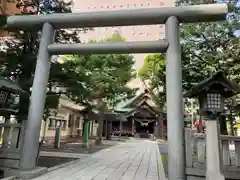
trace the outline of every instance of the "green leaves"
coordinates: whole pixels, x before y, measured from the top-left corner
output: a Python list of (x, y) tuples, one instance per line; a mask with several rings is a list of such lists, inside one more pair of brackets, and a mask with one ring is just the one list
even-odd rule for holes
[[(36, 61), (39, 44), (39, 36), (38, 32), (31, 31), (31, 32), (18, 31), (12, 34), (12, 38), (5, 39), (0, 45), (5, 48), (0, 50), (0, 56), (1, 62), (0, 69), (0, 73), (2, 76), (10, 78), (15, 81), (28, 93), (28, 97), (24, 95), (20, 96), (20, 110), (18, 115), (20, 120), (25, 119), (28, 111), (30, 89), (32, 85), (33, 78), (36, 65)], [(73, 71), (74, 63), (73, 65), (69, 63), (62, 64), (58, 62), (53, 62), (51, 68), (49, 83), (48, 85), (50, 96), (47, 95), (45, 107), (45, 111), (44, 118), (47, 118), (49, 114), (51, 108), (56, 108), (58, 104), (59, 94), (51, 87), (61, 87), (67, 80), (69, 85), (73, 85), (77, 83), (70, 78), (67, 77), (72, 77), (76, 80), (77, 74)], [(28, 15), (41, 13), (39, 14), (61, 13), (71, 12), (71, 3), (66, 3), (61, 0), (44, 0), (44, 4), (43, 2), (38, 3), (38, 1), (26, 0), (20, 1), (15, 1), (17, 7), (22, 14), (26, 14)], [(78, 35), (79, 29), (69, 31), (61, 30), (57, 31), (56, 38), (56, 42), (69, 43), (76, 42), (80, 42)], [(72, 71), (63, 71), (67, 67)]]
[(143, 80), (144, 81), (149, 82), (150, 88), (150, 90), (154, 92), (156, 95), (156, 99), (155, 99), (160, 105), (164, 105), (166, 100), (165, 93), (166, 70), (166, 66), (165, 55), (163, 54), (154, 54), (147, 56), (144, 61), (144, 65), (142, 67), (139, 71), (138, 74)]
[[(239, 64), (240, 50), (240, 39), (233, 34), (239, 22), (239, 7), (236, 6), (237, 0), (232, 1), (226, 1), (230, 6), (234, 7), (233, 11), (229, 16), (227, 21), (214, 22), (208, 23), (186, 24), (181, 24), (180, 35), (181, 35), (182, 53), (183, 89), (185, 91), (189, 90), (195, 84), (207, 78), (212, 74), (218, 71), (227, 71), (230, 77), (240, 83), (240, 68)], [(143, 66), (137, 74), (146, 82), (149, 82), (150, 87), (160, 99), (160, 103), (165, 103), (165, 99), (161, 99), (165, 94), (165, 58), (163, 54), (153, 54), (146, 58)], [(212, 3), (216, 3), (215, 1), (203, 0), (179, 0), (175, 3), (179, 6), (185, 5), (207, 4)], [(218, 3), (224, 2), (224, 1), (218, 1)], [(162, 91), (158, 89), (163, 89)]]
[(93, 104), (94, 99), (105, 99), (108, 101), (112, 101), (120, 95), (125, 95), (126, 91), (129, 89), (125, 87), (126, 83), (133, 77), (132, 67), (134, 63), (132, 58), (127, 55), (92, 55), (88, 56), (72, 56), (68, 56), (68, 62), (73, 62), (74, 68), (70, 65), (66, 71), (70, 71), (69, 78), (74, 79), (70, 76), (75, 76), (76, 83), (72, 87), (67, 80), (65, 85), (68, 89), (68, 91), (71, 95), (74, 100), (77, 97), (82, 97), (78, 101), (78, 103), (82, 103), (82, 101), (86, 103)]
[[(240, 40), (234, 34), (234, 30), (233, 25), (240, 21), (235, 17), (239, 16), (239, 10), (236, 6), (237, 1), (225, 2), (230, 5), (236, 7), (230, 18), (226, 21), (215, 22), (209, 23), (187, 24), (182, 24), (181, 27), (182, 49), (183, 78), (183, 86), (185, 91), (195, 84), (201, 81), (217, 71), (227, 71), (229, 75), (234, 74), (239, 70), (229, 70), (233, 67), (238, 67), (235, 65), (239, 63), (239, 56)], [(178, 5), (184, 4), (191, 5), (189, 4), (215, 3), (215, 1), (195, 0), (185, 1), (187, 0), (181, 0), (177, 1)], [(218, 4), (225, 1), (218, 1)]]
[[(64, 85), (67, 89), (68, 96), (77, 103), (90, 106), (99, 108), (106, 109), (106, 107), (99, 107), (101, 103), (108, 108), (112, 108), (119, 98), (128, 96), (134, 93), (134, 91), (126, 86), (127, 82), (132, 79), (135, 75), (133, 68), (134, 62), (133, 57), (129, 55), (119, 54), (106, 54), (102, 55), (86, 55), (88, 56), (75, 55), (67, 56), (63, 57), (64, 66), (64, 70), (66, 73), (67, 80), (64, 83)], [(110, 42), (123, 41), (123, 39), (118, 33), (114, 33), (113, 35), (105, 39), (105, 41)], [(96, 41), (91, 40), (90, 43), (96, 43)]]

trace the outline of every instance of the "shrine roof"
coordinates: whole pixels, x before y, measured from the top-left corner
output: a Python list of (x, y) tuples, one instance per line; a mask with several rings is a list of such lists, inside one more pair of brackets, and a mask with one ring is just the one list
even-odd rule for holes
[(133, 110), (137, 107), (128, 107), (130, 106), (138, 99), (142, 97), (146, 94), (148, 93), (146, 89), (145, 91), (137, 95), (132, 98), (122, 101), (117, 104), (114, 109), (116, 111), (124, 111), (128, 112)]
[(132, 112), (136, 109), (134, 108), (122, 108), (118, 109), (115, 109), (116, 112)]
[(115, 112), (128, 114), (128, 115), (133, 113), (134, 112), (139, 108), (143, 107), (148, 109), (150, 111), (155, 113), (153, 114), (159, 114), (160, 112), (158, 108), (156, 106), (154, 102), (149, 104), (148, 100), (144, 99), (146, 97), (150, 98), (150, 101), (154, 101), (151, 98), (151, 94), (150, 96), (148, 90), (145, 90), (145, 91), (139, 94), (132, 98), (122, 102), (118, 103), (114, 109)]
[(114, 109), (117, 111), (119, 110), (119, 111), (123, 110), (127, 111), (131, 111), (132, 108), (127, 108), (125, 107), (133, 103), (133, 101), (140, 97), (142, 94), (138, 94), (140, 95), (137, 95), (132, 98), (128, 99), (124, 101), (119, 102), (115, 107)]

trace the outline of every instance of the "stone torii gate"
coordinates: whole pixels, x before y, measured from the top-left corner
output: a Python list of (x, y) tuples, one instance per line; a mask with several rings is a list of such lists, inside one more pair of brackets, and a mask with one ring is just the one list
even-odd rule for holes
[[(185, 165), (184, 127), (183, 114), (182, 77), (180, 39), (179, 24), (182, 23), (208, 22), (212, 21), (225, 20), (228, 12), (228, 6), (225, 4), (209, 4), (207, 5), (200, 5), (176, 7), (139, 9), (134, 10), (112, 11), (84, 13), (50, 14), (52, 15), (34, 15), (12, 16), (7, 19), (7, 26), (11, 29), (35, 30), (42, 29), (41, 37), (34, 80), (32, 90), (28, 116), (20, 162), (20, 168), (24, 170), (36, 169), (36, 159), (38, 152), (38, 144), (42, 118), (43, 114), (47, 85), (48, 81), (52, 55), (69, 54), (98, 54), (121, 53), (166, 53), (166, 78), (167, 100), (168, 140), (168, 161), (169, 171), (168, 178), (171, 180), (186, 180)], [(154, 24), (165, 24), (166, 28), (166, 40), (162, 40), (151, 42), (132, 42), (110, 43), (82, 44), (58, 44), (54, 43), (56, 29), (79, 28), (138, 25), (151, 25)]]

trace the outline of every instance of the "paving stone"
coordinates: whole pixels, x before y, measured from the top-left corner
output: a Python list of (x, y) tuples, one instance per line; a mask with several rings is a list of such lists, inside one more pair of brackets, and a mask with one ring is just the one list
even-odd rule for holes
[(48, 173), (42, 176), (36, 178), (33, 180), (159, 180), (158, 167), (158, 160), (159, 156), (156, 149), (158, 148), (157, 143), (147, 140), (132, 139), (122, 143), (116, 145), (93, 154), (87, 157), (67, 166)]

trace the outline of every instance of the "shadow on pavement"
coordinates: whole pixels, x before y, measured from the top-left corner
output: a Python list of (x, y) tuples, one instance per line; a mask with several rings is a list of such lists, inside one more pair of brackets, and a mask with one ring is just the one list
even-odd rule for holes
[(44, 156), (40, 156), (39, 160), (38, 161), (38, 166), (42, 167), (46, 167), (48, 168), (63, 164), (71, 161), (77, 160), (77, 158), (73, 158), (59, 157), (52, 157)]

